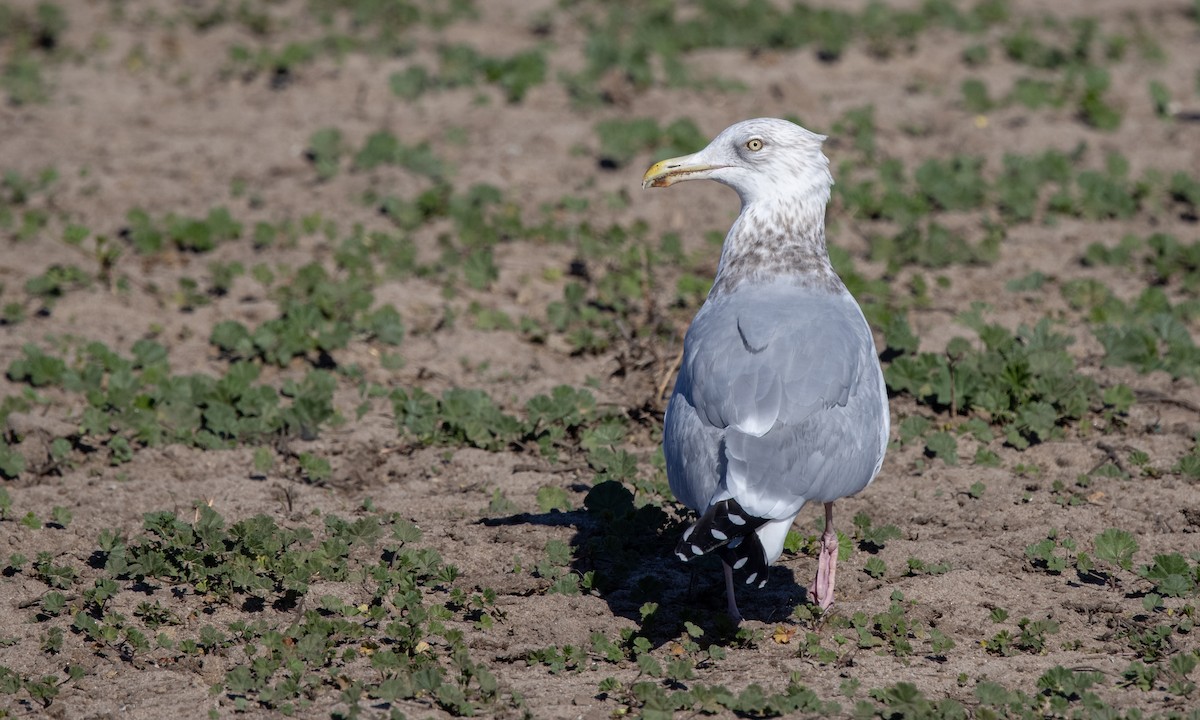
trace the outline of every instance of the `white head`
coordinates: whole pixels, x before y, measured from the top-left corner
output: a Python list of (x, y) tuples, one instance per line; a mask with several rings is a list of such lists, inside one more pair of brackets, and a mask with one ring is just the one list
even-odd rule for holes
[(817, 200), (822, 208), (827, 203), (833, 182), (828, 161), (821, 149), (826, 137), (809, 131), (789, 121), (771, 118), (759, 118), (739, 122), (725, 129), (702, 150), (695, 154), (659, 161), (644, 174), (643, 187), (666, 187), (677, 182), (696, 179), (711, 179), (733, 188), (739, 195), (744, 206), (757, 202), (778, 199), (794, 201)]

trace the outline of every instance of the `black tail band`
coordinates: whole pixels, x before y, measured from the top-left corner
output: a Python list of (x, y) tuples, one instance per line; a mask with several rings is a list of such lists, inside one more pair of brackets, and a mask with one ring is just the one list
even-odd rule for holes
[(733, 569), (737, 582), (762, 587), (766, 583), (768, 572), (765, 552), (755, 531), (768, 520), (748, 515), (734, 499), (730, 498), (711, 505), (696, 523), (686, 531), (676, 548), (676, 555), (684, 561), (715, 551), (722, 560)]

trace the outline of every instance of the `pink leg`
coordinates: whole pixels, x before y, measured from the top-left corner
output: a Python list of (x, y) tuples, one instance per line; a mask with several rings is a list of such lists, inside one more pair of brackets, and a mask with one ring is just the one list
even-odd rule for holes
[(735, 625), (740, 625), (743, 619), (737, 606), (734, 591), (734, 587), (732, 570), (730, 566), (723, 562), (724, 575), (726, 587), (728, 614)]
[(826, 610), (833, 604), (837, 556), (839, 547), (837, 535), (833, 528), (833, 502), (824, 504), (825, 512), (825, 528), (821, 538), (821, 547), (818, 562), (818, 569), (811, 594), (822, 610)]

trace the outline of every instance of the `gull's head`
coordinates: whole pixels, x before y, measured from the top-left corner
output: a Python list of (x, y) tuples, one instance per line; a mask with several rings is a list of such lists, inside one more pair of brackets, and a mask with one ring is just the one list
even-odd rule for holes
[(703, 149), (693, 154), (660, 161), (648, 169), (643, 178), (643, 187), (666, 187), (685, 180), (710, 179), (729, 186), (739, 193), (744, 204), (775, 196), (796, 198), (817, 195), (827, 202), (832, 179), (829, 170), (829, 162), (821, 150), (826, 137), (809, 131), (789, 121), (770, 118), (760, 118), (739, 122), (725, 129)]

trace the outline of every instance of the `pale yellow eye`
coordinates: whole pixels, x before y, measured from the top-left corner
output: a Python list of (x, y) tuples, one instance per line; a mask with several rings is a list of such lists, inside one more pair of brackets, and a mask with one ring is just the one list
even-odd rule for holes
[(754, 151), (760, 151), (763, 147), (763, 143), (761, 139), (756, 138), (749, 140), (746, 144), (747, 149)]

